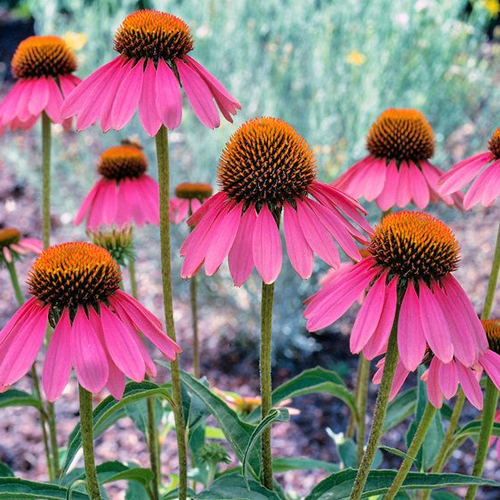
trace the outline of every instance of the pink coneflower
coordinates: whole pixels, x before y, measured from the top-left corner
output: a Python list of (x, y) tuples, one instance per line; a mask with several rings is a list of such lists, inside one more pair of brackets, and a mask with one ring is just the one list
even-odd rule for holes
[[(61, 110), (63, 99), (82, 81), (72, 74), (77, 68), (76, 57), (69, 47), (61, 38), (54, 36), (31, 36), (20, 43), (13, 57), (11, 65), (13, 74), (18, 80), (0, 105), (0, 131), (4, 127), (27, 130), (35, 124), (42, 112), (46, 113), (53, 123), (62, 123)], [(71, 124), (69, 119), (64, 125)]]
[(33, 238), (22, 238), (21, 233), (16, 228), (4, 228), (0, 230), (0, 266), (3, 260), (8, 263), (11, 263), (21, 257), (29, 253), (39, 254), (43, 249), (43, 244), (41, 240)]
[(341, 317), (365, 289), (370, 288), (355, 321), (350, 338), (350, 346), (353, 353), (363, 352), (366, 358), (370, 359), (385, 352), (399, 301), (400, 305), (397, 339), (401, 360), (407, 370), (414, 371), (422, 361), (428, 345), (435, 358), (446, 364), (456, 358), (466, 367), (473, 367), (489, 346), (481, 324), (467, 296), (452, 274), (456, 270), (459, 257), (458, 243), (450, 229), (441, 221), (429, 215), (417, 212), (399, 212), (385, 217), (376, 228), (368, 249), (371, 255), (355, 265), (342, 277), (342, 281), (326, 285), (311, 298), (305, 311), (308, 330), (313, 331), (326, 327)]
[(94, 186), (84, 200), (74, 220), (75, 225), (79, 224), (86, 218), (86, 228), (93, 230), (105, 225), (115, 225), (119, 227), (132, 224), (139, 226), (147, 223), (157, 225), (159, 221), (159, 198), (158, 183), (145, 173), (148, 166), (146, 157), (139, 145), (132, 143), (122, 143), (122, 145), (110, 148), (102, 153), (97, 166), (97, 171), (102, 177)]
[(155, 136), (162, 124), (169, 129), (175, 129), (181, 123), (182, 111), (182, 87), (196, 115), (205, 126), (216, 129), (220, 124), (219, 109), (228, 122), (241, 106), (220, 83), (217, 79), (194, 59), (188, 55), (193, 48), (192, 34), (185, 22), (173, 15), (153, 10), (142, 10), (129, 15), (115, 33), (115, 49), (120, 55), (93, 73), (66, 99), (63, 109), (63, 117), (77, 115), (76, 128), (81, 131), (100, 120), (101, 130), (106, 131), (111, 129), (120, 130), (129, 122), (138, 108), (142, 126), (150, 136)]
[(440, 179), (440, 193), (443, 195), (452, 195), (456, 193), (472, 181), (473, 181), (464, 197), (464, 208), (468, 210), (480, 202), (484, 206), (490, 206), (500, 193), (500, 127), (494, 133), (490, 139), (488, 147), (489, 152), (484, 152), (466, 159), (458, 163)]
[(461, 198), (460, 194), (448, 195), (439, 194), (439, 180), (444, 173), (429, 161), (434, 154), (435, 143), (433, 130), (423, 114), (413, 109), (388, 109), (382, 113), (372, 125), (367, 137), (367, 147), (369, 155), (349, 168), (333, 185), (357, 199), (363, 197), (368, 201), (375, 201), (382, 211), (386, 211), (395, 206), (404, 207), (411, 202), (422, 210), (431, 202), (437, 202), (440, 197), (449, 205), (461, 206)]
[(199, 183), (190, 183), (186, 182), (178, 185), (175, 189), (175, 197), (170, 198), (170, 220), (172, 223), (179, 224), (189, 216), (195, 213), (207, 199), (211, 197), (213, 192), (212, 188), (209, 184)]
[(219, 162), (218, 178), (222, 190), (211, 198), (188, 220), (188, 224), (196, 226), (181, 247), (181, 254), (185, 257), (181, 273), (184, 278), (191, 278), (204, 263), (206, 275), (213, 275), (227, 256), (230, 270), (235, 285), (239, 286), (247, 280), (255, 266), (265, 284), (273, 283), (278, 277), (282, 264), (282, 246), (279, 225), (282, 211), (286, 246), (293, 267), (302, 278), (307, 279), (312, 274), (314, 253), (332, 267), (340, 266), (340, 258), (335, 240), (351, 259), (361, 259), (354, 240), (366, 241), (362, 233), (350, 224), (349, 217), (366, 231), (371, 231), (361, 206), (343, 192), (316, 180), (316, 162), (310, 147), (292, 127), (280, 119), (264, 117), (252, 119), (244, 124), (235, 132), (226, 145)]
[(155, 376), (156, 368), (142, 341), (139, 331), (155, 345), (169, 360), (173, 360), (182, 349), (163, 332), (160, 321), (137, 301), (120, 290), (121, 273), (118, 265), (107, 251), (90, 243), (67, 243), (46, 249), (35, 262), (29, 274), (28, 285), (33, 297), (20, 308), (0, 333), (0, 385), (4, 390), (24, 376), (33, 364), (42, 345), (48, 322), (55, 328), (46, 355), (43, 371), (43, 387), (49, 401), (53, 401), (59, 397), (67, 383), (73, 366), (80, 385), (90, 392), (98, 393), (106, 386), (113, 396), (119, 399), (123, 394), (126, 376), (137, 382), (144, 380), (146, 374)]

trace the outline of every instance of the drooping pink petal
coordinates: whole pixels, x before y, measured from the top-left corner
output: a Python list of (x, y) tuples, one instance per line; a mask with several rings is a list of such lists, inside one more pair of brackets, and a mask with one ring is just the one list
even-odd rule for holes
[(71, 373), (72, 362), (71, 361), (71, 326), (69, 310), (65, 308), (51, 338), (47, 351), (44, 364), (42, 378), (43, 387), (48, 401), (53, 402), (60, 396), (67, 384)]
[(79, 382), (86, 390), (92, 393), (99, 393), (105, 386), (108, 378), (109, 368), (106, 354), (102, 345), (83, 308), (79, 306), (72, 325), (71, 345), (72, 363), (75, 368), (76, 375)]
[(409, 166), (407, 162), (401, 162), (399, 169), (399, 179), (396, 198), (398, 207), (402, 208), (409, 204), (411, 200), (410, 174)]
[(264, 283), (269, 284), (274, 282), (279, 275), (282, 264), (282, 248), (280, 232), (275, 219), (271, 213), (266, 203), (264, 203), (258, 215), (256, 220), (253, 234), (252, 249), (254, 264)]
[(340, 256), (337, 248), (329, 233), (323, 224), (305, 202), (301, 200), (296, 200), (297, 211), (301, 229), (309, 245), (315, 254), (331, 267), (338, 268), (340, 264)]
[(31, 115), (39, 115), (45, 108), (49, 100), (49, 90), (48, 81), (47, 77), (42, 77), (34, 79), (31, 85), (31, 94), (30, 98), (28, 102), (28, 110)]
[(483, 190), (483, 194), (481, 198), (481, 202), (483, 206), (487, 207), (491, 206), (500, 194), (500, 161), (495, 161), (491, 166), (491, 174), (488, 180), (487, 184)]
[(387, 284), (387, 271), (377, 279), (368, 292), (354, 323), (350, 338), (350, 348), (351, 352), (356, 354), (360, 352), (370, 339), (375, 331), (381, 317), (382, 312), (385, 300), (385, 296)]
[(157, 225), (159, 224), (159, 187), (157, 182), (152, 178), (146, 174), (142, 174), (139, 178), (135, 180), (134, 186), (138, 194), (142, 201), (142, 210), (144, 213), (144, 219), (146, 223)]
[(500, 355), (493, 351), (488, 348), (483, 355), (479, 357), (479, 364), (483, 367), (486, 372), (488, 376), (500, 392)]
[(466, 159), (455, 165), (450, 171), (445, 173), (441, 178), (439, 182), (440, 186), (439, 191), (442, 194), (451, 194), (465, 187), (481, 170), (485, 165), (493, 159), (491, 153), (487, 152), (488, 153), (482, 153)]
[[(100, 186), (96, 191), (92, 203), (89, 207), (89, 212), (86, 226), (88, 229), (95, 230), (99, 229), (102, 225), (115, 223), (119, 224), (118, 219), (108, 220), (107, 219), (109, 212), (106, 208), (109, 200), (115, 198), (116, 200), (116, 191), (117, 187), (115, 181), (109, 180), (103, 178), (96, 184)], [(120, 208), (120, 215), (124, 214), (124, 210), (128, 210), (128, 205), (125, 205)]]
[(232, 279), (235, 285), (239, 287), (247, 280), (251, 273), (254, 266), (252, 246), (254, 230), (257, 217), (254, 206), (250, 205), (243, 215), (233, 244), (228, 255), (228, 263)]
[(139, 102), (139, 114), (140, 120), (147, 134), (152, 137), (156, 135), (162, 123), (156, 108), (156, 75), (157, 71), (153, 60), (148, 59), (144, 73), (143, 83), (141, 96)]
[(420, 209), (425, 209), (429, 203), (430, 199), (430, 194), (429, 187), (427, 183), (425, 178), (420, 169), (414, 162), (409, 165), (409, 171), (410, 187), (411, 197), (415, 205)]
[(211, 241), (207, 248), (205, 259), (205, 271), (207, 276), (211, 276), (217, 271), (229, 252), (235, 239), (240, 223), (243, 204), (237, 202), (227, 214), (218, 218), (211, 229), (215, 236)]
[(49, 95), (48, 101), (45, 110), (52, 122), (57, 123), (61, 123), (62, 121), (60, 114), (61, 109), (63, 101), (63, 96), (59, 87), (54, 79), (51, 77), (47, 79), (47, 83)]
[(142, 92), (144, 73), (144, 61), (140, 58), (133, 67), (128, 72), (125, 76), (119, 88), (118, 88), (111, 112), (111, 120), (113, 129), (118, 130), (122, 129), (131, 119), (137, 109)]
[(29, 315), (21, 319), (19, 315), (0, 345), (0, 385), (9, 386), (16, 382), (26, 374), (34, 362), (43, 342), (47, 323), (49, 306), (43, 305), (37, 301), (30, 304), (29, 308), (23, 309), (23, 315), (29, 310)]
[(116, 296), (118, 296), (121, 302), (128, 303), (130, 307), (138, 308), (140, 312), (144, 315), (153, 323), (159, 328), (161, 329), (163, 328), (162, 323), (158, 317), (157, 317), (141, 304), (140, 302), (121, 290), (116, 290)]
[(398, 195), (399, 177), (399, 172), (395, 161), (393, 160), (387, 165), (386, 179), (384, 187), (380, 195), (377, 199), (376, 202), (379, 207), (382, 211), (386, 211), (393, 207), (397, 202)]
[(284, 207), (283, 223), (287, 252), (292, 266), (302, 279), (308, 279), (311, 275), (313, 270), (314, 260), (313, 252), (306, 239), (302, 231), (296, 210), (289, 204), (285, 202)]
[(164, 125), (169, 129), (173, 130), (178, 127), (181, 122), (182, 116), (182, 98), (179, 83), (174, 73), (163, 59), (159, 57), (155, 84), (156, 92), (156, 104), (157, 112)]
[(465, 367), (460, 363), (456, 363), (458, 375), (459, 382), (464, 393), (467, 398), (472, 405), (479, 410), (482, 410), (483, 404), (483, 397), (479, 383), (474, 374), (473, 371)]
[(227, 200), (228, 198), (224, 191), (222, 191), (217, 193), (211, 197), (206, 201), (203, 204), (196, 212), (194, 211), (190, 218), (185, 222), (190, 226), (196, 226), (201, 220), (207, 214), (216, 206), (223, 201)]
[(365, 357), (370, 360), (386, 352), (389, 337), (394, 322), (397, 300), (397, 293), (398, 279), (395, 275), (387, 286), (385, 300), (381, 315), (376, 329), (368, 343), (364, 347), (362, 352)]
[(335, 188), (344, 192), (355, 199), (357, 199), (364, 195), (364, 188), (363, 175), (366, 168), (373, 163), (376, 159), (370, 156), (368, 156), (354, 164), (330, 185)]
[(39, 116), (30, 112), (29, 108), (29, 104), (38, 80), (35, 79), (24, 80), (24, 84), (21, 89), (21, 94), (19, 99), (17, 105), (15, 116), (20, 122), (27, 122), (33, 118)]
[[(464, 209), (468, 210), (481, 201), (481, 200), (486, 193), (488, 198), (492, 196), (489, 190), (490, 187), (499, 176), (500, 168), (499, 169), (500, 162), (494, 162), (487, 166), (477, 177), (472, 183), (464, 198)], [(494, 193), (493, 198), (494, 199), (498, 193)]]
[(4, 126), (9, 125), (12, 120), (16, 117), (16, 112), (19, 100), (24, 95), (23, 90), (26, 82), (22, 80), (18, 80), (4, 98), (0, 105), (0, 126)]
[(405, 366), (410, 371), (414, 371), (420, 364), (424, 356), (427, 344), (424, 332), (420, 318), (421, 314), (419, 304), (419, 300), (412, 281), (410, 279), (401, 306), (398, 324), (398, 344), (401, 360)]
[(429, 186), (432, 202), (437, 202), (440, 197), (444, 202), (450, 206), (455, 206), (462, 211), (463, 208), (463, 197), (462, 193), (457, 192), (451, 195), (440, 192), (440, 182), (443, 176), (444, 172), (426, 160), (420, 160), (419, 165), (426, 180)]
[(450, 399), (456, 394), (458, 386), (458, 373), (455, 361), (452, 360), (451, 362), (446, 364), (442, 363), (439, 366), (439, 383), (443, 394), (446, 399)]
[(98, 183), (94, 185), (85, 198), (74, 220), (74, 225), (79, 225), (84, 219), (87, 215), (92, 206), (95, 199), (100, 189), (100, 185), (98, 181)]
[(369, 202), (376, 200), (384, 188), (386, 182), (387, 168), (384, 160), (375, 159), (367, 169), (366, 175), (363, 180), (364, 188), (364, 198)]
[(427, 386), (428, 398), (430, 402), (435, 408), (440, 409), (442, 406), (443, 399), (443, 395), (439, 381), (439, 377), (440, 365), (442, 364), (436, 356), (431, 361), (427, 375)]
[(444, 363), (448, 363), (452, 360), (454, 351), (448, 322), (444, 313), (434, 295), (422, 280), (419, 283), (419, 294), (420, 316), (423, 330), (428, 344), (433, 353)]
[(204, 80), (200, 77), (198, 73), (178, 58), (176, 65), (182, 85), (195, 114), (202, 123), (202, 124), (211, 129), (219, 127), (220, 123), (220, 119), (218, 111), (211, 93)]

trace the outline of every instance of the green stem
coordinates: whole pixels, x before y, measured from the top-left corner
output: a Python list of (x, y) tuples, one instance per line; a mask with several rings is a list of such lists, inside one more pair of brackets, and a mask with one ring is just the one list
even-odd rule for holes
[(481, 318), (484, 320), (489, 318), (491, 313), (492, 308), (497, 284), (500, 266), (500, 220), (499, 222), (495, 250), (488, 285), (483, 311)]
[(397, 494), (406, 478), (409, 471), (422, 445), (430, 425), (436, 412), (436, 408), (432, 404), (428, 403), (425, 409), (418, 426), (407, 453), (408, 457), (404, 459), (391, 486), (385, 496), (383, 500), (393, 500)]
[[(361, 356), (359, 356), (358, 361), (356, 377), (354, 393), (354, 397), (356, 402), (356, 408), (357, 406), (359, 397), (360, 385), (362, 366)], [(354, 436), (354, 433), (357, 427), (357, 422), (353, 413), (351, 411), (348, 427), (346, 433), (346, 437), (351, 440)]]
[[(267, 285), (263, 282), (262, 287), (261, 320), (261, 336), (260, 359), (260, 375), (261, 397), (262, 401), (261, 410), (263, 420), (272, 409), (272, 377), (271, 372), (272, 366), (272, 320), (274, 289), (274, 284)], [(273, 490), (273, 474), (271, 444), (271, 428), (267, 427), (262, 434), (262, 463), (263, 479), (262, 483), (268, 490)]]
[[(156, 141), (160, 202), (160, 234), (162, 274), (164, 309), (167, 334), (175, 341), (176, 337), (173, 312), (173, 305), (171, 271), (171, 251), (169, 209), (170, 205), (169, 184), (169, 158), (168, 131), (163, 125), (155, 137)], [(187, 456), (186, 437), (183, 414), (179, 364), (176, 358), (171, 364), (173, 408), (176, 430), (179, 465), (179, 500), (185, 500), (187, 493)]]
[(397, 329), (399, 315), (400, 305), (398, 300), (397, 308), (394, 321), (389, 339), (382, 378), (377, 398), (372, 427), (366, 450), (358, 470), (357, 474), (349, 500), (360, 500), (374, 459), (383, 430), (390, 393), (398, 360)]
[(50, 220), (51, 176), (51, 120), (45, 112), (42, 112), (42, 215), (43, 237), (43, 242), (44, 248), (48, 248), (50, 244), (51, 218)]
[[(481, 477), (482, 475), (485, 462), (489, 446), (499, 394), (497, 389), (491, 380), (487, 377), (485, 397), (477, 449), (472, 472), (473, 476)], [(477, 492), (478, 488), (477, 486), (469, 486), (465, 499), (466, 500), (473, 500)]]
[(190, 295), (192, 316), (193, 338), (193, 373), (196, 379), (201, 377), (200, 362), (199, 342), (198, 321), (197, 293), (197, 280), (196, 276), (193, 276), (190, 281)]
[(47, 402), (47, 417), (52, 453), (54, 474), (56, 478), (59, 477), (61, 472), (60, 468), (59, 447), (58, 449), (57, 432), (56, 423), (55, 408), (54, 404), (50, 402)]
[(93, 437), (93, 421), (92, 394), (79, 385), (80, 413), (80, 419), (82, 443), (87, 492), (91, 500), (102, 500), (101, 494), (98, 481), (95, 463)]
[[(42, 406), (40, 410), (40, 423), (47, 465), (49, 480), (54, 480), (55, 478), (54, 468), (52, 462), (46, 425), (47, 423), (47, 417), (41, 393), (38, 375), (36, 369), (36, 364), (34, 363), (31, 368), (31, 372), (34, 392), (35, 396), (40, 402)], [(16, 298), (19, 306), (24, 305), (24, 299), (18, 277), (14, 262), (9, 262), (5, 261), (9, 273)]]
[(131, 293), (133, 298), (137, 299), (137, 285), (136, 276), (135, 263), (135, 259), (131, 257), (128, 261), (128, 268), (129, 272), (131, 289)]
[(370, 361), (365, 358), (361, 352), (359, 358), (359, 363), (360, 367), (359, 374), (359, 380), (357, 383), (358, 391), (356, 401), (356, 405), (358, 412), (357, 438), (357, 463), (359, 467), (362, 460), (364, 452), (365, 435), (366, 425), (365, 418), (367, 406), (367, 401), (370, 373)]

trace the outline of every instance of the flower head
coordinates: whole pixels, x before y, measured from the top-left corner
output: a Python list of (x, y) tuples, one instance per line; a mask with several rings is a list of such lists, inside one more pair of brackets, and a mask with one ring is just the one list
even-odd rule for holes
[(120, 228), (133, 224), (140, 226), (147, 223), (154, 224), (159, 224), (158, 185), (146, 172), (148, 167), (147, 159), (139, 144), (124, 142), (119, 146), (111, 147), (102, 153), (97, 164), (97, 171), (101, 178), (94, 186), (84, 200), (75, 218), (74, 224), (78, 225), (86, 218), (86, 228), (92, 230), (97, 230), (104, 225), (115, 225)]
[(43, 248), (43, 244), (40, 240), (33, 238), (23, 238), (19, 230), (15, 228), (2, 228), (0, 231), (0, 266), (3, 263), (10, 263), (20, 258), (28, 253), (32, 253), (39, 254)]
[(90, 392), (98, 393), (106, 386), (116, 399), (122, 397), (126, 376), (137, 382), (144, 380), (146, 374), (156, 376), (155, 366), (142, 341), (139, 330), (171, 361), (181, 351), (178, 345), (163, 333), (160, 321), (137, 301), (120, 290), (121, 273), (118, 265), (107, 251), (90, 243), (68, 243), (51, 247), (44, 251), (33, 265), (28, 278), (29, 292), (34, 297), (21, 307), (0, 333), (0, 386), (4, 390), (24, 376), (33, 363), (42, 345), (48, 321), (55, 329), (47, 350), (43, 371), (43, 386), (48, 399), (52, 402), (59, 397), (67, 383), (73, 366), (79, 383)]
[(352, 225), (348, 217), (368, 232), (372, 231), (365, 219), (362, 207), (339, 190), (317, 181), (315, 159), (309, 146), (292, 127), (280, 119), (264, 117), (249, 120), (235, 132), (226, 145), (219, 162), (218, 178), (221, 191), (209, 199), (187, 222), (196, 227), (181, 246), (181, 253), (185, 258), (182, 269), (182, 276), (188, 278), (194, 275), (204, 263), (207, 275), (214, 274), (227, 256), (234, 283), (238, 286), (245, 282), (255, 266), (265, 283), (273, 283), (279, 275), (282, 263), (282, 250), (279, 226), (282, 211), (285, 237), (288, 253), (293, 267), (302, 278), (306, 279), (312, 274), (314, 253), (334, 268), (340, 266), (340, 257), (335, 242), (353, 259), (359, 260), (360, 255), (354, 241), (366, 242), (364, 235)]
[(215, 128), (220, 125), (219, 110), (228, 121), (232, 121), (232, 117), (241, 106), (214, 76), (189, 55), (194, 45), (192, 35), (186, 23), (174, 15), (154, 10), (143, 10), (130, 14), (115, 33), (115, 50), (121, 55), (90, 75), (65, 101), (63, 113), (66, 117), (77, 115), (76, 126), (81, 131), (99, 120), (103, 132), (112, 129), (119, 130), (127, 124), (138, 108), (141, 123), (148, 134), (154, 137), (162, 125), (172, 130), (179, 126), (182, 116), (181, 88), (184, 90), (196, 116), (206, 127)]
[[(366, 141), (366, 145), (369, 155), (349, 168), (333, 185), (356, 198), (364, 196), (367, 201), (376, 201), (381, 210), (388, 210), (395, 206), (403, 207), (412, 202), (420, 209), (425, 208), (429, 203), (438, 201), (438, 181), (443, 173), (429, 161), (434, 154), (435, 143), (433, 130), (422, 113), (413, 109), (386, 109), (371, 126)], [(461, 206), (461, 196), (440, 195), (442, 199), (449, 205)]]
[(471, 184), (466, 193), (463, 200), (464, 208), (467, 210), (480, 203), (484, 206), (491, 206), (500, 193), (500, 128), (495, 131), (490, 139), (488, 147), (489, 151), (478, 154), (468, 158), (456, 164), (450, 171), (443, 175), (440, 181), (440, 192), (444, 195), (454, 195), (470, 183)]
[[(28, 129), (32, 127), (42, 112), (46, 112), (49, 117), (53, 122), (62, 123), (61, 110), (63, 99), (81, 80), (72, 74), (77, 69), (76, 57), (64, 40), (56, 36), (31, 36), (20, 43), (15, 52), (11, 62), (12, 72), (18, 81), (0, 105), (0, 129), (8, 125), (12, 129)], [(71, 122), (66, 120), (65, 125), (69, 126)]]
[(364, 290), (368, 291), (351, 332), (350, 345), (352, 353), (362, 352), (369, 359), (385, 353), (389, 336), (394, 322), (397, 318), (398, 345), (402, 364), (407, 371), (414, 371), (423, 360), (427, 350), (445, 365), (455, 358), (465, 367), (474, 367), (489, 347), (483, 328), (467, 296), (452, 274), (459, 262), (459, 248), (453, 234), (443, 222), (429, 215), (416, 212), (401, 212), (386, 216), (376, 228), (368, 248), (370, 254), (342, 275), (342, 279), (327, 284), (309, 299), (305, 313), (308, 329), (312, 331), (328, 326), (342, 316)]
[(119, 228), (113, 228), (107, 231), (95, 231), (87, 230), (87, 235), (92, 243), (108, 251), (116, 262), (121, 265), (124, 266), (128, 265), (129, 261), (135, 259), (135, 253), (132, 232), (132, 227)]
[(211, 197), (213, 192), (212, 188), (209, 184), (199, 183), (190, 183), (186, 182), (178, 185), (175, 189), (175, 196), (170, 199), (170, 219), (172, 223), (178, 224), (182, 222), (186, 217), (190, 216), (197, 211), (206, 200)]

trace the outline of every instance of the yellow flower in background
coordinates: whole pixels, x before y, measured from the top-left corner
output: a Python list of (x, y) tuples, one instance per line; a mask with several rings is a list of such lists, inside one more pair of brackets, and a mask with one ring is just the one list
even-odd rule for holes
[(500, 1), (498, 0), (484, 0), (480, 2), (480, 6), (487, 10), (491, 17), (495, 18), (499, 15), (500, 11)]
[(66, 32), (62, 38), (66, 43), (72, 50), (77, 51), (81, 50), (86, 44), (88, 40), (87, 35), (84, 33), (70, 32)]
[(364, 64), (366, 60), (366, 59), (365, 55), (361, 53), (356, 51), (353, 51), (347, 55), (345, 59), (347, 63), (355, 66), (359, 66)]

